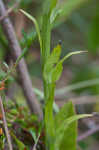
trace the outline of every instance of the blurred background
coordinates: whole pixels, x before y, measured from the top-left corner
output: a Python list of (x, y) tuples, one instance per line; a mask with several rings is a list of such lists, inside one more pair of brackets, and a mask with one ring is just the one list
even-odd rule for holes
[[(64, 63), (64, 68), (63, 73), (58, 83), (57, 82), (57, 87), (55, 97), (56, 104), (60, 107), (68, 100), (72, 100), (75, 105), (77, 113), (86, 113), (99, 112), (99, 0), (90, 0), (82, 4), (67, 17), (62, 17), (60, 21), (56, 24), (52, 31), (52, 35), (51, 48), (52, 50), (58, 43), (60, 39), (62, 42), (62, 57), (68, 53), (72, 51), (83, 50), (88, 52), (82, 54), (73, 56)], [(28, 66), (29, 71), (33, 84), (34, 90), (39, 100), (42, 99), (43, 90), (42, 83), (41, 71), (40, 54), (39, 44), (36, 36), (35, 29), (33, 25), (23, 14), (19, 12), (19, 8), (23, 9), (38, 19), (39, 24), (41, 23), (41, 19), (43, 0), (19, 0), (21, 1), (15, 0), (4, 0), (5, 5), (8, 9), (16, 5), (17, 7), (10, 13), (10, 17), (12, 22), (18, 39), (22, 49), (27, 47), (28, 51), (26, 56), (25, 54), (25, 59)], [(78, 137), (79, 145), (82, 150), (99, 150), (99, 117), (92, 119), (84, 119), (81, 121), (79, 121), (79, 139)], [(21, 103), (25, 100), (21, 89), (18, 83), (16, 73), (12, 76), (11, 82), (6, 90), (6, 94), (12, 99), (15, 99)], [(12, 64), (12, 60), (11, 58), (9, 45), (0, 25), (0, 60), (1, 64), (4, 60), (10, 67)], [(83, 133), (97, 128), (97, 132), (95, 132), (86, 138), (82, 137)], [(63, 4), (66, 3), (66, 0), (60, 0)], [(1, 79), (2, 77), (2, 70), (1, 73)]]

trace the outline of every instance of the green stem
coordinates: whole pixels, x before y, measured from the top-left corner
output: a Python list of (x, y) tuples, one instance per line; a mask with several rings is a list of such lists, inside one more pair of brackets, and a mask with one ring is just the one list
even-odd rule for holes
[[(54, 150), (54, 134), (55, 136), (54, 129), (54, 125), (53, 110), (54, 95), (55, 91), (54, 93), (55, 89), (55, 84), (53, 83), (49, 84), (45, 82), (44, 83), (44, 89), (45, 103), (44, 118), (45, 124), (46, 138), (46, 146), (47, 150)], [(50, 129), (52, 130), (49, 130)]]
[(47, 59), (50, 54), (50, 45), (51, 31), (51, 27), (49, 17), (50, 17), (49, 14), (45, 14), (43, 15), (42, 30), (41, 34), (42, 36), (42, 58), (43, 68), (44, 66), (44, 65)]

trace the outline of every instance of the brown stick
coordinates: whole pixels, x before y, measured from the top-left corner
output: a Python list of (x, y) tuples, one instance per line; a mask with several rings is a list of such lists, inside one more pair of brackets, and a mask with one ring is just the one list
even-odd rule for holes
[[(29, 75), (27, 69), (26, 63), (25, 62), (23, 58), (19, 63), (18, 67), (17, 67), (21, 83), (24, 93), (24, 94), (26, 97), (28, 105), (29, 105), (30, 109), (33, 113), (38, 114), (40, 120), (41, 119), (43, 118), (43, 114), (41, 109), (40, 106), (39, 102), (37, 100), (35, 95), (33, 91), (32, 84), (31, 79), (30, 81)], [(6, 37), (9, 42), (9, 43), (11, 50), (14, 60), (18, 58), (21, 54), (21, 49), (17, 40), (13, 27), (8, 17), (7, 17), (3, 19), (1, 23), (2, 23), (2, 27), (5, 33)], [(0, 0), (0, 16), (4, 16), (6, 12), (6, 9), (5, 8), (2, 0)]]
[(0, 97), (0, 106), (3, 118), (3, 123), (6, 135), (8, 143), (9, 149), (9, 150), (13, 150), (12, 146), (11, 139), (8, 129), (6, 119), (4, 110), (1, 96)]

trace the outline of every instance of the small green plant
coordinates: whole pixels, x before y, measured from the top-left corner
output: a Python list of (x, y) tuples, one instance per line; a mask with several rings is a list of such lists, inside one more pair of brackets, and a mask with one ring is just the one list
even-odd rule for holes
[[(83, 115), (76, 115), (75, 112), (72, 102), (70, 102), (66, 103), (62, 109), (55, 116), (53, 113), (53, 106), (56, 83), (59, 79), (62, 73), (63, 67), (63, 62), (68, 58), (73, 55), (82, 53), (84, 51), (81, 51), (71, 52), (61, 59), (60, 60), (61, 50), (61, 45), (60, 43), (50, 52), (51, 31), (54, 26), (54, 25), (62, 15), (68, 16), (74, 8), (76, 8), (81, 1), (76, 0), (74, 3), (72, 0), (68, 1), (65, 7), (60, 7), (62, 8), (57, 7), (57, 0), (47, 0), (45, 1), (44, 2), (44, 9), (42, 19), (42, 27), (40, 28), (35, 18), (30, 15), (24, 11), (22, 9), (21, 12), (25, 15), (31, 20), (32, 20), (35, 26), (37, 33), (40, 45), (41, 55), (42, 70), (42, 74), (44, 90), (44, 98), (45, 102), (44, 111), (44, 127), (46, 135), (45, 136), (46, 150), (76, 150), (77, 129), (77, 120), (81, 118), (87, 117), (91, 117), (92, 115), (85, 114)], [(65, 13), (65, 8), (67, 8), (67, 6), (69, 7)]]

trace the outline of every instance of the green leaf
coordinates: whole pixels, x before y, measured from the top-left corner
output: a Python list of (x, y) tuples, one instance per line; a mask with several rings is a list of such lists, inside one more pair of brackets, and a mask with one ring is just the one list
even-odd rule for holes
[(61, 53), (61, 45), (59, 43), (52, 51), (52, 52), (48, 60), (48, 62), (53, 63), (51, 64), (56, 64), (58, 61), (60, 57)]
[(56, 6), (58, 0), (51, 0), (51, 9), (50, 7), (51, 11), (52, 11)]
[(68, 129), (68, 127), (71, 123), (77, 121), (75, 120), (81, 119), (87, 117), (92, 117), (94, 115), (88, 114), (84, 114), (82, 115), (75, 115), (71, 117), (70, 117), (62, 122), (61, 126), (59, 128), (56, 132), (56, 135), (60, 134), (60, 132), (61, 134), (63, 130), (64, 131), (67, 127)]
[(50, 17), (51, 13), (55, 6), (56, 6), (57, 0), (45, 0), (44, 3), (43, 10), (44, 8), (43, 12), (42, 23), (42, 31), (41, 29), (42, 33), (41, 31), (42, 39), (42, 63), (43, 61), (42, 67), (42, 71), (44, 69), (44, 65), (46, 62), (46, 61), (48, 58), (50, 54), (50, 44), (51, 30)]
[(35, 18), (26, 12), (24, 10), (20, 9), (21, 12), (31, 20), (34, 24), (37, 32), (40, 45), (41, 51), (41, 55), (42, 53), (42, 40), (40, 32), (39, 26)]
[(44, 15), (49, 13), (50, 11), (50, 7), (51, 5), (50, 0), (44, 0), (43, 5), (43, 13)]
[[(51, 54), (48, 58), (44, 66), (44, 78), (50, 82), (52, 81), (52, 74), (56, 73), (55, 72), (55, 70), (56, 72), (57, 70), (56, 75), (58, 71), (59, 73), (61, 69), (62, 71), (62, 67), (60, 63), (60, 65), (55, 67), (55, 69), (53, 69), (53, 65), (54, 67), (55, 63), (56, 65), (59, 60), (61, 53), (61, 46), (59, 43), (53, 50)], [(53, 81), (54, 79), (54, 74), (53, 76)], [(58, 76), (57, 77), (58, 79)]]
[[(79, 54), (86, 51), (80, 51), (72, 52), (68, 54), (63, 58), (59, 61), (60, 56), (61, 52), (61, 46), (59, 45), (57, 45), (56, 49), (55, 47), (51, 54), (48, 58), (44, 66), (44, 70), (43, 75), (45, 80), (49, 83), (56, 82), (58, 80), (59, 80), (60, 77), (63, 69), (63, 66), (62, 65), (65, 60), (71, 56), (77, 54)], [(55, 63), (56, 65), (54, 68)]]
[(31, 134), (33, 138), (35, 143), (36, 143), (37, 138), (36, 134), (36, 130), (35, 132), (34, 128), (30, 128), (29, 131)]
[(42, 51), (43, 55), (42, 53), (43, 59), (42, 57), (43, 61), (43, 68), (44, 66), (44, 65), (50, 54), (50, 43), (51, 29), (50, 18), (52, 10), (56, 7), (57, 1), (58, 0), (45, 0), (44, 3), (44, 7), (43, 5), (44, 10), (44, 14), (42, 18)]
[(33, 29), (30, 29), (32, 30), (27, 33), (23, 31), (22, 32), (23, 37), (21, 41), (20, 42), (20, 43), (23, 49), (25, 47), (26, 48), (30, 48), (30, 47), (37, 38), (37, 34), (34, 30), (33, 32)]
[(70, 101), (65, 104), (64, 105), (60, 110), (59, 113), (56, 114), (55, 119), (55, 127), (56, 129), (59, 128), (61, 123), (66, 119), (75, 114), (75, 113), (72, 102)]
[(46, 69), (50, 70), (48, 69), (51, 65), (52, 68), (54, 64), (55, 65), (58, 61), (60, 57), (61, 53), (61, 46), (58, 44), (53, 50), (51, 54), (48, 58), (45, 64), (45, 70), (48, 70)]
[(44, 14), (51, 14), (52, 11), (56, 6), (58, 0), (46, 0), (44, 1), (43, 10)]
[[(60, 149), (65, 150), (67, 148), (69, 150), (69, 149), (72, 150), (73, 147), (75, 150), (76, 146), (77, 130), (77, 122), (75, 121), (76, 122), (71, 123), (69, 127), (67, 127), (69, 128), (65, 130), (64, 133), (62, 140), (59, 146), (59, 149), (62, 150)], [(74, 115), (75, 115), (75, 113), (73, 105), (71, 101), (70, 101), (66, 103), (57, 114), (55, 117), (55, 129), (58, 130), (64, 120), (65, 120), (70, 117)], [(72, 138), (67, 138), (70, 137)]]
[(62, 10), (57, 8), (54, 8), (51, 14), (50, 19), (50, 24), (53, 24), (54, 22), (58, 17), (61, 13)]
[(62, 73), (63, 69), (62, 63), (58, 63), (54, 69), (52, 71), (52, 82), (54, 82), (58, 81)]
[[(93, 116), (89, 114), (79, 115), (74, 115), (73, 105), (71, 105), (71, 108), (70, 107), (70, 104), (68, 104), (69, 110), (70, 108), (71, 109), (70, 115), (70, 117), (66, 118), (65, 119), (65, 115), (61, 115), (64, 114), (64, 110), (62, 114), (61, 112), (59, 116), (62, 116), (62, 120), (61, 118), (58, 122), (58, 124), (61, 120), (61, 122), (60, 126), (57, 126), (56, 129), (56, 134), (55, 132), (56, 138), (55, 145), (55, 149), (64, 150), (65, 150), (65, 148), (73, 150), (76, 150), (76, 142), (77, 134), (76, 127), (77, 129), (77, 124), (76, 124), (78, 119), (84, 118), (87, 117), (91, 117)], [(72, 138), (68, 138), (69, 135)], [(66, 115), (69, 116), (69, 113)], [(64, 142), (65, 140), (65, 144)]]
[[(59, 63), (57, 63), (58, 61), (59, 57), (59, 54), (57, 58), (52, 57), (50, 58), (54, 58), (49, 60), (51, 61), (47, 61), (50, 63), (46, 66), (46, 78), (48, 81), (49, 82), (54, 82), (54, 83), (59, 80), (60, 77), (62, 73), (63, 68), (62, 64), (63, 65), (62, 63), (68, 58), (73, 55), (76, 54), (78, 54), (83, 52), (85, 51), (75, 51), (77, 52), (72, 52), (68, 54), (63, 58), (59, 61)], [(55, 64), (56, 63), (58, 64), (53, 68), (53, 64)], [(56, 60), (56, 62), (54, 61)], [(52, 65), (51, 63), (52, 61)]]
[(71, 52), (62, 58), (59, 63), (62, 63), (71, 56), (74, 55), (86, 52), (88, 51), (74, 51), (76, 52)]

